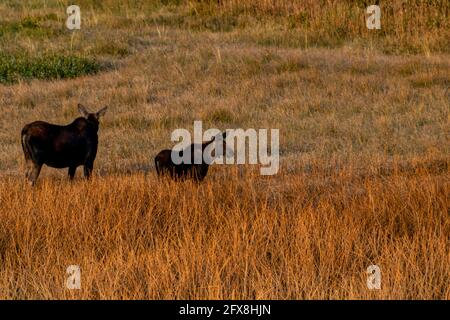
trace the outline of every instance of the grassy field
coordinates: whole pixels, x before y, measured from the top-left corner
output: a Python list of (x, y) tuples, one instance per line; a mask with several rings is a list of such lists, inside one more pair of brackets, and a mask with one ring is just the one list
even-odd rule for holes
[[(151, 1), (78, 1), (82, 15), (82, 29), (74, 32), (65, 29), (65, 1), (6, 0), (0, 6), (0, 298), (105, 299), (227, 298), (232, 299), (450, 299), (450, 174), (450, 69), (448, 1), (382, 2), (382, 30), (370, 31), (365, 28), (364, 1), (229, 1), (217, 2)], [(194, 120), (202, 120), (205, 128), (280, 128), (280, 172), (273, 176), (259, 176), (259, 166), (213, 166), (203, 184), (157, 180), (152, 160), (160, 149), (171, 147), (170, 134), (176, 128), (192, 129)], [(109, 109), (99, 128), (100, 144), (92, 181), (83, 181), (80, 168), (74, 183), (67, 181), (67, 171), (44, 168), (36, 188), (25, 184), (20, 132), (25, 124), (38, 119), (65, 125), (78, 116), (76, 104), (82, 103), (95, 111), (108, 104)], [(67, 265), (79, 265), (82, 271), (81, 290), (65, 289)], [(373, 264), (381, 266), (382, 290), (368, 290), (366, 268)]]

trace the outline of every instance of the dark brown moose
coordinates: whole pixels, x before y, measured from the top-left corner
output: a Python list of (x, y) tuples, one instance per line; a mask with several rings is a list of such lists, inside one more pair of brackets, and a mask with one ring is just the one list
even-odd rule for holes
[(78, 166), (84, 165), (84, 176), (88, 179), (93, 169), (93, 165), (97, 154), (99, 121), (100, 117), (104, 115), (107, 109), (107, 106), (95, 113), (89, 113), (83, 105), (79, 104), (78, 109), (82, 116), (74, 120), (71, 124), (64, 126), (56, 125), (41, 121), (36, 121), (27, 125), (22, 129), (21, 136), (21, 141), (26, 163), (26, 177), (32, 186), (35, 184), (43, 164), (55, 168), (69, 168), (68, 173), (71, 180), (73, 179)]
[[(194, 163), (194, 154), (197, 150), (203, 153), (207, 146), (216, 141), (217, 137), (221, 137), (219, 135), (212, 138), (211, 140), (200, 145), (196, 144), (192, 144), (188, 147), (180, 151), (166, 149), (159, 152), (155, 158), (155, 165), (158, 176), (168, 175), (175, 180), (183, 180), (190, 178), (200, 183), (207, 175), (210, 164), (206, 162), (202, 156), (202, 161), (199, 165)], [(172, 152), (179, 152), (180, 159), (186, 152), (190, 154), (190, 160), (188, 164), (183, 162), (179, 164), (174, 163), (172, 159)], [(226, 132), (223, 132), (222, 136), (223, 140), (223, 155), (226, 151), (226, 144), (225, 140), (226, 136)]]

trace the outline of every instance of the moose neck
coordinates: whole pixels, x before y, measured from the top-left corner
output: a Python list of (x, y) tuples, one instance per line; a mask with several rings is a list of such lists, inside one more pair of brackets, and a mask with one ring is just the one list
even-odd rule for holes
[(93, 116), (90, 115), (87, 119), (86, 119), (89, 125), (89, 126), (93, 131), (98, 132), (99, 128), (99, 123), (97, 119)]

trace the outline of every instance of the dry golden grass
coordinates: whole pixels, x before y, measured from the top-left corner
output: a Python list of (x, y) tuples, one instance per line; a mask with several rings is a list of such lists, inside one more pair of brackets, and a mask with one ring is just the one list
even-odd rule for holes
[[(36, 80), (0, 86), (0, 298), (91, 298), (112, 299), (150, 298), (367, 299), (450, 299), (450, 219), (449, 215), (450, 107), (450, 69), (445, 24), (429, 29), (421, 23), (410, 36), (391, 25), (377, 43), (351, 19), (342, 42), (330, 42), (334, 35), (319, 28), (320, 15), (311, 16), (318, 32), (305, 38), (301, 26), (283, 29), (287, 21), (278, 21), (286, 1), (269, 10), (274, 2), (264, 0), (256, 9), (245, 0), (237, 10), (232, 1), (220, 10), (194, 2), (181, 8), (151, 6), (139, 12), (124, 0), (123, 5), (95, 7), (83, 11), (83, 29), (73, 34), (59, 29), (65, 17), (63, 4), (48, 0), (48, 7), (38, 7), (34, 1), (0, 3), (0, 16), (10, 21), (53, 14), (58, 18), (41, 23), (45, 28), (0, 36), (1, 48), (12, 54), (24, 51), (33, 56), (45, 52), (78, 52), (111, 65), (106, 72), (69, 80), (48, 81)], [(258, 176), (258, 167), (214, 166), (202, 185), (157, 181), (152, 159), (160, 149), (172, 146), (169, 134), (176, 128), (192, 129), (193, 120), (203, 120), (204, 128), (280, 128), (281, 172), (273, 177)], [(44, 168), (35, 189), (24, 183), (20, 131), (24, 124), (38, 119), (66, 125), (77, 116), (76, 105), (80, 102), (95, 110), (106, 104), (111, 106), (100, 127), (100, 145), (92, 181), (82, 181), (80, 172), (72, 184), (66, 179), (67, 171)], [(75, 263), (82, 268), (82, 290), (65, 290), (66, 267)], [(382, 267), (382, 290), (369, 291), (366, 286), (366, 268), (373, 263)], [(440, 21), (439, 5), (415, 11), (425, 22), (429, 16)], [(386, 55), (397, 40), (401, 49), (421, 55)], [(228, 17), (235, 17), (244, 24), (228, 29)], [(217, 30), (207, 24), (217, 14), (221, 28)], [(424, 40), (421, 45), (416, 34), (423, 34)]]
[[(450, 299), (449, 241), (450, 227), (448, 216), (448, 185), (445, 180), (426, 170), (411, 171), (409, 176), (398, 172), (383, 176), (355, 176), (346, 170), (333, 174), (313, 170), (310, 174), (287, 175), (266, 179), (249, 173), (243, 176), (232, 170), (215, 170), (207, 182), (199, 186), (193, 184), (158, 181), (154, 175), (145, 176), (141, 174), (102, 177), (86, 183), (81, 181), (72, 184), (59, 180), (43, 180), (38, 188), (32, 189), (14, 179), (5, 179), (0, 187), (1, 206), (0, 253), (1, 263), (0, 280), (1, 298), (56, 298), (181, 299), (230, 298), (314, 299), (321, 298)], [(72, 264), (80, 265), (82, 272), (82, 290), (72, 292), (64, 287), (66, 267)], [(374, 291), (367, 290), (365, 269), (372, 264), (378, 264), (382, 271), (382, 290)]]

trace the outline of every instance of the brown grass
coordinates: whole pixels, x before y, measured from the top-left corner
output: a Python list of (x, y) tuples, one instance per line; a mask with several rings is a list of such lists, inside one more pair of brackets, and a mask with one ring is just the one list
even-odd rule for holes
[[(224, 299), (315, 299), (319, 298), (450, 299), (449, 276), (449, 257), (448, 183), (431, 172), (418, 170), (408, 177), (402, 174), (365, 177), (352, 175), (347, 171), (331, 174), (313, 171), (309, 174), (287, 175), (266, 179), (250, 174), (239, 176), (237, 172), (216, 170), (206, 183), (200, 186), (187, 183), (158, 182), (154, 175), (111, 176), (72, 184), (58, 180), (44, 180), (39, 187), (33, 190), (14, 179), (6, 179), (0, 188), (2, 206), (0, 213), (2, 218), (0, 244), (2, 298), (37, 298), (200, 299), (209, 298)], [(71, 291), (64, 288), (65, 268), (71, 264), (81, 265), (82, 273), (82, 291)], [(378, 264), (382, 271), (382, 290), (374, 291), (367, 290), (365, 269), (372, 264)]]
[[(245, 0), (241, 9), (204, 7), (196, 2), (185, 6), (150, 6), (139, 13), (124, 0), (124, 8), (92, 6), (84, 12), (84, 29), (73, 34), (59, 29), (65, 13), (56, 2), (49, 1), (48, 7), (36, 9), (35, 1), (1, 3), (0, 14), (7, 22), (51, 14), (58, 16), (38, 23), (52, 29), (0, 36), (1, 47), (12, 54), (24, 51), (33, 56), (45, 52), (72, 52), (95, 57), (110, 66), (107, 71), (75, 79), (54, 81), (33, 80), (0, 87), (0, 298), (14, 299), (21, 298), (147, 298), (368, 299), (450, 299), (450, 218), (449, 214), (450, 108), (449, 85), (450, 66), (444, 31), (438, 26), (429, 30), (421, 25), (426, 50), (408, 50), (420, 44), (408, 30), (393, 32), (389, 27), (379, 43), (353, 31), (342, 42), (323, 45), (318, 41), (329, 34), (317, 27), (317, 43), (306, 42), (301, 25), (289, 30), (277, 10), (252, 8)], [(215, 166), (201, 185), (156, 180), (152, 159), (160, 149), (172, 146), (169, 134), (176, 128), (192, 129), (193, 120), (204, 120), (204, 128), (280, 128), (281, 172), (273, 177), (259, 177), (257, 166)], [(79, 171), (75, 183), (68, 183), (66, 170), (44, 169), (35, 189), (24, 183), (20, 131), (23, 125), (37, 119), (66, 125), (77, 116), (76, 105), (80, 102), (95, 110), (106, 104), (111, 106), (100, 127), (100, 146), (92, 181), (84, 182)], [(66, 267), (72, 264), (81, 265), (82, 290), (65, 290)], [(373, 263), (381, 266), (382, 290), (369, 291), (366, 286), (366, 268)], [(232, 25), (232, 16), (245, 24), (216, 30), (207, 23), (216, 15)], [(416, 55), (386, 55), (393, 50), (388, 41), (400, 43), (398, 52), (421, 53)], [(436, 16), (417, 9), (424, 19)], [(350, 31), (356, 24), (348, 19)], [(319, 23), (319, 14), (310, 19)]]

